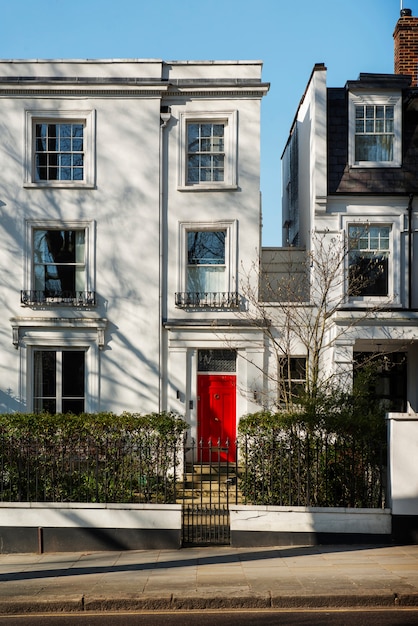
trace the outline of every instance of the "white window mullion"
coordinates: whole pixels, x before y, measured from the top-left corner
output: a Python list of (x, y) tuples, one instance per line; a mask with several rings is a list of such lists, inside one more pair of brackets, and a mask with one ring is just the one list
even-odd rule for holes
[(62, 386), (63, 388), (62, 381), (62, 349), (56, 352), (56, 413), (62, 413)]

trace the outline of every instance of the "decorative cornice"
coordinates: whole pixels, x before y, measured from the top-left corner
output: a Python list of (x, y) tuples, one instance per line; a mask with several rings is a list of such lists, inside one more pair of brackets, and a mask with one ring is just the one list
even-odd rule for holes
[(37, 88), (30, 89), (26, 87), (20, 89), (16, 88), (0, 88), (0, 96), (9, 97), (49, 97), (54, 96), (58, 97), (65, 96), (113, 97), (136, 97), (140, 96), (155, 97), (161, 97), (165, 95), (167, 89), (147, 89), (143, 88), (123, 89), (80, 89), (76, 87), (72, 89), (52, 88), (43, 89)]
[(254, 330), (254, 328), (264, 328), (268, 326), (268, 322), (263, 319), (240, 319), (238, 318), (224, 319), (218, 318), (220, 319), (170, 319), (163, 322), (163, 326), (168, 330), (180, 329), (195, 330), (222, 330), (236, 328)]
[(261, 98), (268, 92), (264, 90), (189, 90), (179, 90), (174, 91), (163, 89), (149, 89), (139, 88), (126, 90), (112, 89), (80, 89), (76, 88), (72, 89), (30, 89), (26, 88), (18, 89), (15, 88), (5, 89), (0, 88), (0, 97), (71, 97), (75, 96), (80, 97), (119, 97), (124, 98), (147, 97), (161, 98), (166, 97), (173, 98), (196, 97), (223, 97), (238, 98), (242, 97), (251, 98)]
[(269, 84), (249, 79), (178, 79), (170, 81), (135, 78), (78, 78), (12, 77), (0, 77), (0, 96), (7, 97), (31, 97), (72, 96), (111, 97), (136, 97), (140, 96), (157, 97), (162, 97), (166, 95), (170, 97), (263, 97), (269, 89)]
[(10, 319), (12, 327), (12, 343), (16, 349), (19, 347), (20, 329), (24, 328), (41, 329), (39, 330), (52, 329), (73, 329), (78, 330), (91, 329), (95, 329), (97, 333), (97, 341), (99, 349), (103, 349), (104, 345), (105, 331), (107, 324), (107, 318), (78, 318), (56, 317), (37, 317), (16, 317)]

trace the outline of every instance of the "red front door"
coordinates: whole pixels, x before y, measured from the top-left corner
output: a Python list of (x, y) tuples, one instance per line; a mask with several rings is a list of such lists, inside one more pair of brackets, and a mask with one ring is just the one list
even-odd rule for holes
[[(225, 461), (235, 461), (236, 415), (236, 375), (199, 374), (198, 379), (198, 438), (202, 445), (201, 461), (207, 462), (220, 460)], [(212, 450), (212, 458), (210, 458), (210, 445)]]

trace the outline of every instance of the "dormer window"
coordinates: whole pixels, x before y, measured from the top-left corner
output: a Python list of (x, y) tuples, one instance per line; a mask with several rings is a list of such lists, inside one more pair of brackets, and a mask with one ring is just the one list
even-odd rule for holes
[(365, 161), (370, 162), (393, 162), (394, 135), (394, 109), (393, 105), (362, 105), (355, 105), (355, 162)]
[(354, 94), (350, 93), (349, 133), (349, 157), (351, 167), (399, 167), (401, 163), (401, 97), (394, 95), (376, 95)]

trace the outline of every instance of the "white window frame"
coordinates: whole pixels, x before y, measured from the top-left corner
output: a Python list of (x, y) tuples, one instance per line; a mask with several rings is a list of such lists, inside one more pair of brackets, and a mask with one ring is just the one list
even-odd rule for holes
[(237, 286), (236, 280), (237, 274), (237, 225), (235, 219), (230, 221), (212, 222), (181, 222), (179, 230), (179, 246), (180, 256), (178, 265), (179, 269), (178, 282), (179, 287), (178, 292), (187, 292), (188, 252), (188, 231), (226, 231), (225, 246), (225, 292), (237, 292)]
[(98, 341), (98, 332), (104, 333), (103, 320), (97, 320), (97, 324), (81, 325), (77, 329), (70, 328), (67, 319), (65, 328), (61, 325), (64, 321), (51, 319), (39, 320), (39, 325), (32, 320), (19, 320), (18, 337), (20, 368), (20, 379), (19, 384), (20, 396), (25, 403), (27, 412), (33, 412), (34, 406), (33, 402), (34, 386), (34, 350), (83, 350), (85, 354), (85, 412), (92, 413), (100, 410), (99, 357), (101, 345)]
[[(215, 112), (206, 111), (204, 112), (185, 112), (180, 114), (180, 127), (178, 185), (179, 191), (233, 190), (237, 189), (237, 111)], [(187, 125), (194, 122), (201, 124), (206, 123), (224, 123), (224, 147), (225, 151), (224, 170), (224, 181), (211, 181), (188, 183), (187, 178), (187, 164), (188, 160), (187, 139)]]
[[(25, 110), (25, 148), (24, 171), (24, 187), (29, 188), (95, 188), (95, 110)], [(54, 123), (58, 124), (69, 123), (80, 123), (84, 124), (83, 143), (84, 161), (83, 166), (84, 176), (83, 180), (45, 180), (37, 181), (35, 175), (35, 123)]]
[(24, 374), (26, 390), (25, 392), (28, 411), (33, 413), (34, 409), (34, 355), (35, 351), (49, 350), (53, 351), (76, 350), (84, 351), (85, 355), (84, 408), (84, 412), (94, 412), (98, 410), (98, 381), (95, 374), (98, 363), (98, 353), (95, 343), (69, 336), (64, 340), (58, 341), (52, 338), (39, 336), (35, 338), (26, 339), (26, 371)]
[(77, 220), (72, 221), (50, 220), (26, 220), (25, 225), (25, 255), (23, 285), (23, 290), (28, 291), (35, 290), (34, 264), (33, 261), (34, 256), (33, 239), (33, 234), (35, 230), (85, 230), (85, 286), (83, 291), (88, 292), (95, 291), (95, 221)]
[[(349, 165), (353, 168), (388, 168), (401, 167), (402, 163), (402, 93), (384, 92), (377, 93), (349, 92)], [(374, 105), (389, 105), (394, 107), (394, 127), (393, 150), (393, 159), (390, 161), (355, 161), (355, 143), (356, 137), (355, 128), (356, 118), (355, 114), (357, 105), (361, 106)]]
[[(34, 393), (36, 388), (35, 379), (35, 353), (42, 352), (53, 352), (56, 356), (56, 381), (55, 396), (50, 398), (55, 401), (56, 405), (55, 413), (63, 413), (63, 352), (78, 352), (84, 354), (84, 370), (83, 393), (82, 399), (83, 401), (83, 409), (81, 413), (85, 413), (86, 403), (87, 377), (86, 373), (87, 347), (81, 347), (68, 346), (64, 347), (50, 347), (40, 346), (38, 347), (32, 347), (31, 353), (32, 363), (31, 374), (32, 378), (31, 382), (32, 392), (32, 411), (34, 411), (35, 404), (35, 398)], [(38, 396), (38, 399), (46, 399), (42, 396)]]
[[(278, 389), (278, 406), (282, 406), (285, 402), (284, 401), (282, 392), (284, 391), (289, 394), (289, 399), (297, 404), (297, 396), (293, 394), (293, 385), (297, 385), (302, 387), (306, 392), (308, 371), (308, 360), (306, 355), (292, 354), (282, 354), (284, 355), (279, 355), (277, 364), (280, 383)], [(290, 363), (296, 359), (304, 361), (305, 373), (305, 378), (289, 378), (282, 376), (286, 363), (292, 364)], [(282, 367), (281, 361), (285, 364)], [(284, 384), (284, 389), (280, 386)]]
[[(362, 306), (371, 306), (381, 305), (401, 306), (400, 288), (401, 286), (400, 257), (400, 250), (399, 243), (401, 238), (402, 226), (402, 216), (398, 215), (388, 219), (388, 216), (375, 214), (372, 218), (370, 215), (356, 216), (344, 216), (342, 225), (346, 242), (346, 246), (347, 252), (345, 260), (345, 291), (347, 303)], [(389, 240), (388, 286), (388, 292), (387, 296), (357, 295), (349, 296), (349, 256), (348, 252), (349, 242), (349, 227), (353, 226), (387, 227), (390, 229)]]

